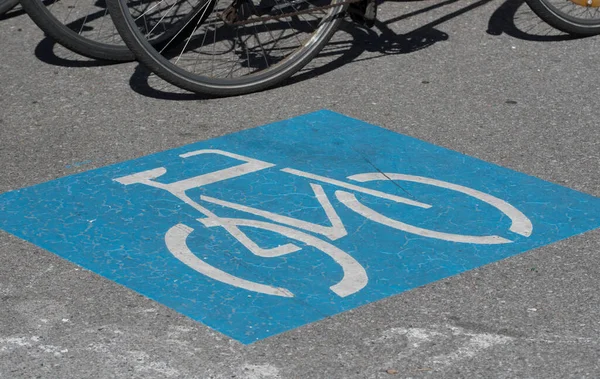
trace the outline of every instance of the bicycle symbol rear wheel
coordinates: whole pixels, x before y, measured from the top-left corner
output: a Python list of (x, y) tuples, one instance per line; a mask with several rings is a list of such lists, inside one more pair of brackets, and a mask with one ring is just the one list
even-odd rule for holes
[[(529, 238), (533, 229), (531, 221), (519, 210), (507, 202), (489, 194), (467, 187), (443, 181), (425, 177), (393, 173), (385, 173), (376, 172), (353, 175), (347, 178), (360, 183), (379, 180), (388, 181), (405, 181), (423, 184), (448, 189), (475, 198), (496, 208), (511, 220), (510, 232)], [(354, 194), (346, 191), (337, 190), (335, 194), (338, 200), (355, 212), (370, 220), (401, 231), (426, 237), (453, 242), (489, 245), (511, 243), (512, 241), (497, 235), (486, 235), (482, 236), (450, 233), (418, 227), (383, 215), (361, 203)]]

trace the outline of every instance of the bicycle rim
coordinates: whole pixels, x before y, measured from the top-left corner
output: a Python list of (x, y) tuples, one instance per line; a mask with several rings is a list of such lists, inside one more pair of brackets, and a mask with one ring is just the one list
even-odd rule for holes
[(48, 35), (60, 44), (77, 53), (91, 58), (120, 61), (125, 61), (134, 59), (133, 55), (126, 46), (113, 24), (103, 0), (21, 0), (23, 7), (34, 22)]
[(544, 6), (549, 11), (559, 18), (566, 22), (579, 27), (588, 28), (600, 28), (600, 7), (587, 7), (575, 4), (569, 0), (539, 0)]
[[(129, 0), (108, 0), (108, 5), (116, 25), (124, 39), (140, 61), (159, 76), (177, 86), (193, 92), (220, 96), (240, 94), (260, 90), (271, 86), (292, 75), (320, 51), (339, 25), (345, 5), (340, 5), (341, 0), (166, 0), (148, 0), (142, 4)], [(162, 39), (162, 43), (152, 46), (147, 39)], [(226, 18), (231, 9), (236, 15)], [(168, 30), (168, 38), (164, 37)]]

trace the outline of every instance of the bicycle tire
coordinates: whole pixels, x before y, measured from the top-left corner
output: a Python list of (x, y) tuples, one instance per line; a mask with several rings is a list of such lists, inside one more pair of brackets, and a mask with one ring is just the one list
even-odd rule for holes
[[(319, 33), (317, 37), (312, 39), (309, 44), (302, 46), (299, 51), (270, 67), (265, 72), (261, 71), (257, 74), (236, 79), (217, 79), (191, 73), (170, 62), (165, 56), (150, 44), (137, 25), (127, 5), (128, 0), (107, 0), (107, 5), (112, 18), (123, 39), (139, 61), (152, 72), (173, 85), (192, 92), (214, 96), (234, 96), (262, 90), (274, 86), (291, 76), (299, 70), (318, 54), (336, 31), (343, 18), (338, 16), (343, 14), (348, 5), (340, 5), (331, 8), (333, 15), (324, 20), (324, 24), (318, 26)], [(333, 0), (337, 3), (342, 1)]]
[(70, 25), (62, 22), (52, 13), (48, 9), (42, 0), (20, 0), (25, 11), (38, 27), (54, 40), (63, 46), (76, 53), (90, 58), (103, 60), (124, 62), (134, 60), (135, 56), (127, 47), (124, 42), (114, 44), (101, 42), (81, 35), (68, 26)]
[(0, 16), (9, 11), (16, 6), (19, 2), (19, 0), (0, 0)]
[[(600, 8), (595, 8), (594, 18), (590, 19), (576, 17), (565, 12), (560, 8), (556, 7), (548, 0), (525, 0), (534, 13), (549, 25), (559, 30), (572, 35), (581, 37), (597, 35), (600, 34)], [(585, 7), (573, 4), (576, 9), (584, 9)]]

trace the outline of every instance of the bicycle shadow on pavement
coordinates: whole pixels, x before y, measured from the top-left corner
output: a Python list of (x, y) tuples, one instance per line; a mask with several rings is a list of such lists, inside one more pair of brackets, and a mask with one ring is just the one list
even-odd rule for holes
[(192, 93), (182, 89), (177, 88), (164, 81), (140, 64), (138, 64), (135, 69), (129, 81), (130, 88), (139, 94), (152, 98), (163, 100), (181, 101), (190, 100), (208, 100), (216, 98), (206, 95)]
[[(51, 38), (47, 36), (38, 43), (34, 51), (35, 56), (41, 61), (45, 63), (57, 66), (78, 68), (79, 67), (93, 67), (106, 66), (121, 63), (112, 61), (98, 59), (88, 58), (71, 51), (63, 47)], [(107, 16), (105, 10), (101, 10), (96, 12), (88, 14), (71, 22), (67, 26), (72, 30), (81, 30), (89, 32), (94, 30), (90, 23), (99, 19)], [(66, 52), (60, 55), (56, 54), (57, 48)], [(105, 7), (101, 1), (94, 4), (100, 7)]]
[(18, 5), (16, 7), (12, 9), (1, 15), (0, 16), (0, 21), (11, 19), (20, 16), (24, 15), (27, 13), (20, 7), (22, 6)]
[[(405, 34), (397, 34), (388, 25), (452, 4), (457, 3), (461, 0), (446, 0), (384, 21), (376, 20), (373, 28), (367, 28), (349, 21), (344, 21), (338, 32), (314, 60), (298, 73), (273, 88), (278, 88), (296, 83), (325, 74), (350, 63), (373, 59), (391, 55), (409, 54), (429, 47), (439, 42), (448, 40), (450, 36), (434, 27), (486, 4), (494, 0), (481, 0), (445, 15)], [(130, 80), (130, 87), (136, 92), (142, 95), (163, 100), (204, 100), (212, 97), (194, 94), (187, 92), (174, 92), (161, 88), (168, 85), (161, 84), (161, 80), (142, 66), (138, 66)], [(335, 37), (342, 33), (343, 37)], [(360, 57), (367, 52), (365, 58)]]
[(564, 41), (579, 38), (562, 32), (547, 24), (536, 15), (528, 6), (524, 0), (507, 0), (493, 13), (489, 20), (487, 34), (498, 36), (504, 33), (512, 37), (523, 40), (541, 42)]
[[(59, 44), (49, 37), (45, 37), (42, 41), (39, 42), (34, 51), (35, 56), (41, 61), (48, 64), (57, 66), (77, 68), (88, 67), (95, 67), (115, 65), (124, 62), (119, 62), (100, 60), (85, 57), (71, 51), (59, 45)], [(67, 52), (64, 57), (56, 54), (56, 47)]]

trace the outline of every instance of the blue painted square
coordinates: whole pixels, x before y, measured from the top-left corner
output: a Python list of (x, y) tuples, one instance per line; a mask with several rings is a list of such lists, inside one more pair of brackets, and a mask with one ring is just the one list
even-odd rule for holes
[(175, 149), (2, 194), (0, 228), (168, 306), (243, 343), (249, 343), (406, 290), (584, 232), (600, 226), (600, 199), (328, 111), (322, 111)]

